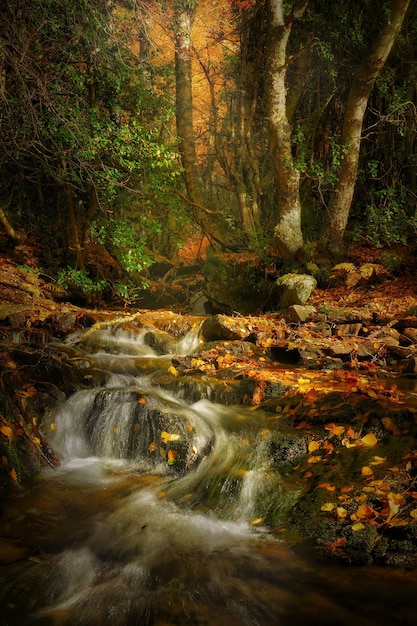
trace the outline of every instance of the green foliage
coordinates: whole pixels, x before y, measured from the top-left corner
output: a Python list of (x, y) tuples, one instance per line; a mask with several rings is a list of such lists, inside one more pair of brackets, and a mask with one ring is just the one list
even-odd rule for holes
[(88, 296), (96, 295), (103, 292), (109, 285), (109, 284), (106, 280), (102, 279), (93, 280), (85, 271), (67, 267), (66, 269), (62, 269), (58, 274), (57, 281), (57, 285), (66, 289), (73, 291), (80, 291), (83, 295)]

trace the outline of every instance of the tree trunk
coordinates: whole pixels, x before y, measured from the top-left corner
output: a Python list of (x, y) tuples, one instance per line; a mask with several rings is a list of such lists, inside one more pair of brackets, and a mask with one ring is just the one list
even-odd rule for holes
[(290, 16), (285, 19), (283, 4), (283, 0), (268, 0), (267, 17), (269, 25), (266, 48), (267, 52), (267, 91), (266, 112), (269, 124), (270, 148), (278, 190), (277, 221), (274, 231), (276, 248), (283, 258), (291, 258), (303, 245), (303, 240), (301, 228), (301, 206), (299, 190), (300, 177), (293, 160), (291, 146), (291, 139), (292, 129), (287, 116), (287, 96), (286, 85), (287, 63), (287, 46), (294, 19), (300, 16), (307, 6), (307, 1), (299, 3)]
[(338, 180), (328, 208), (328, 220), (323, 236), (326, 243), (336, 247), (341, 246), (346, 228), (355, 188), (360, 153), (361, 137), (363, 121), (369, 97), (378, 76), (382, 70), (401, 27), (411, 0), (392, 0), (389, 19), (376, 40), (370, 53), (359, 67), (352, 83), (346, 107), (341, 139), (341, 160)]
[(184, 3), (184, 8), (176, 8), (175, 15), (176, 24), (175, 41), (176, 102), (176, 122), (178, 138), (178, 145), (184, 172), (189, 202), (194, 219), (208, 236), (224, 247), (232, 249), (236, 249), (236, 243), (225, 218), (221, 211), (211, 209), (206, 206), (205, 196), (197, 158), (193, 122), (192, 72), (191, 51), (192, 42), (191, 37), (191, 29), (195, 13), (195, 8), (190, 8), (190, 4)]

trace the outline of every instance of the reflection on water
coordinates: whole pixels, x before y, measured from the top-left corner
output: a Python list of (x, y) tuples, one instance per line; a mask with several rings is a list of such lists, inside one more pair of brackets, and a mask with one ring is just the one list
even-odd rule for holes
[[(245, 626), (372, 626), (409, 626), (417, 624), (417, 572), (369, 567), (350, 567), (324, 561), (305, 548), (283, 542), (262, 527), (264, 491), (281, 498), (281, 480), (270, 468), (262, 436), (266, 417), (235, 407), (220, 407), (203, 400), (189, 406), (156, 388), (137, 371), (109, 374), (106, 386), (76, 394), (56, 412), (52, 441), (64, 462), (58, 470), (47, 470), (33, 484), (24, 486), (1, 503), (0, 538), (0, 626), (30, 625), (83, 626)], [(168, 442), (178, 443), (176, 437), (188, 437), (187, 444), (199, 458), (188, 471), (176, 471), (169, 463), (169, 455), (161, 444), (161, 431)]]

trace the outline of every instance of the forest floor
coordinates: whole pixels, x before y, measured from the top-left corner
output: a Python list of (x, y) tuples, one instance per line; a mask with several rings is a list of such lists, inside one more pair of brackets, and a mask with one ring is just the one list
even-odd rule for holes
[[(417, 393), (417, 334), (417, 284), (413, 251), (402, 250), (405, 270), (401, 276), (384, 278), (380, 283), (349, 286), (344, 283), (324, 290), (316, 289), (307, 304), (314, 306), (319, 316), (306, 323), (288, 323), (281, 314), (247, 317), (217, 316), (217, 330), (208, 329), (205, 339), (211, 345), (188, 359), (173, 359), (173, 376), (193, 371), (215, 380), (250, 381), (241, 400), (257, 410), (265, 410), (288, 430), (285, 446), (272, 438), (275, 462), (290, 488), (303, 485), (304, 494), (293, 509), (290, 523), (304, 537), (311, 537), (325, 553), (352, 562), (379, 562), (395, 564), (413, 561), (417, 555)], [(124, 309), (107, 311), (101, 304), (87, 309), (62, 300), (50, 278), (37, 269), (36, 248), (25, 243), (10, 256), (0, 255), (0, 485), (17, 485), (43, 465), (60, 463), (38, 429), (38, 415), (49, 405), (71, 394), (79, 382), (53, 350), (45, 350), (42, 337), (45, 333), (60, 340), (69, 333), (117, 317), (129, 319), (143, 314), (162, 333), (172, 327), (170, 312)], [(359, 265), (370, 261), (370, 249), (356, 250), (355, 262)], [(184, 329), (191, 323), (186, 315), (176, 315)], [(287, 367), (277, 360), (283, 355), (290, 356)], [(413, 363), (404, 378), (405, 363)], [(21, 458), (32, 458), (27, 468)], [(247, 350), (248, 341), (259, 350)], [(287, 532), (289, 528), (277, 527), (276, 532)], [(331, 331), (323, 335), (323, 323)], [(274, 528), (273, 516), (266, 522)], [(342, 318), (347, 311), (355, 317)]]

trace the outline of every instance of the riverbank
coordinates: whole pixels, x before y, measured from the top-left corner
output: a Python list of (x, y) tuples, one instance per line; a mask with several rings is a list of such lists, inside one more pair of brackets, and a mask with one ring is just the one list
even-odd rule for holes
[[(281, 537), (313, 539), (317, 547), (329, 556), (355, 563), (405, 564), (413, 562), (417, 553), (417, 452), (415, 448), (417, 404), (415, 386), (416, 283), (409, 278), (399, 278), (366, 288), (335, 287), (325, 291), (315, 290), (302, 322), (298, 308), (257, 317), (225, 316), (198, 317), (166, 311), (86, 309), (64, 301), (37, 268), (2, 258), (0, 263), (1, 399), (0, 445), (1, 449), (0, 479), (3, 487), (16, 488), (46, 465), (55, 466), (60, 462), (49, 444), (44, 417), (55, 404), (66, 399), (77, 389), (90, 384), (87, 371), (78, 368), (71, 349), (78, 339), (110, 324), (137, 334), (146, 328), (154, 351), (163, 355), (193, 327), (200, 326), (200, 345), (192, 354), (179, 357), (173, 354), (170, 370), (161, 374), (158, 384), (167, 389), (186, 388), (190, 398), (197, 397), (201, 388), (195, 383), (202, 379), (215, 400), (224, 404), (241, 404), (268, 416), (270, 427), (266, 433), (274, 471), (279, 472), (287, 488), (300, 494), (284, 521), (271, 510), (262, 522)], [(74, 333), (78, 334), (64, 347), (61, 342)]]

